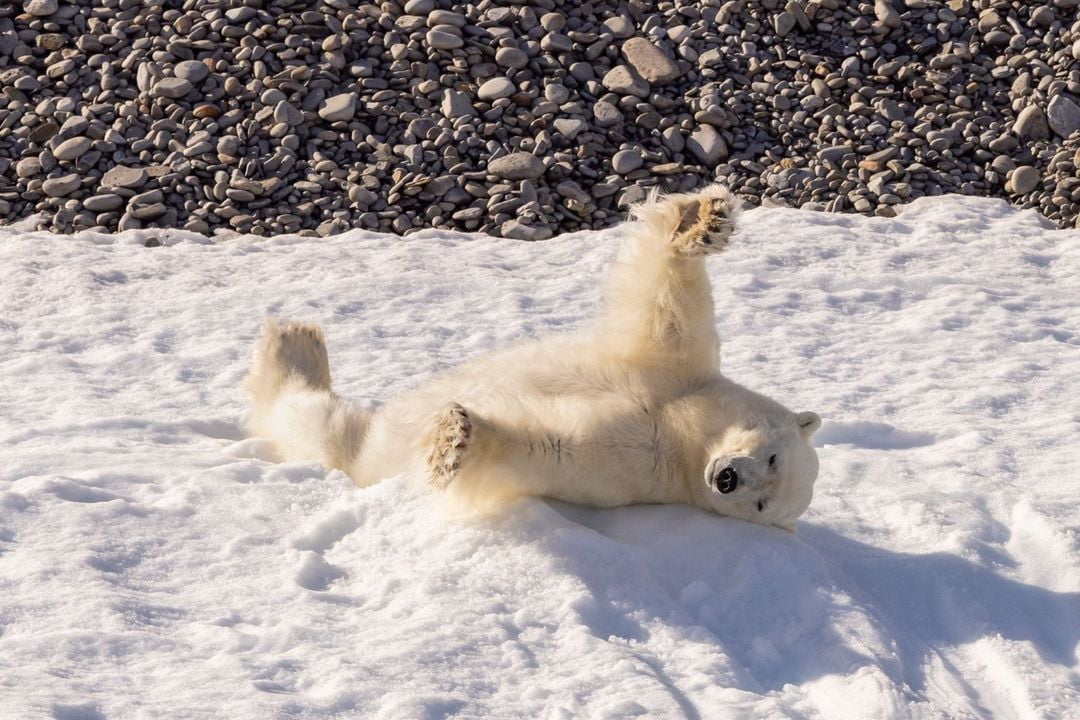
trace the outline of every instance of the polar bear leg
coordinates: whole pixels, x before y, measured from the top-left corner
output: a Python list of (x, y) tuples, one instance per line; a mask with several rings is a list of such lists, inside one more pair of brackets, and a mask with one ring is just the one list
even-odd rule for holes
[(599, 341), (612, 351), (627, 359), (675, 366), (692, 375), (711, 372), (718, 364), (719, 342), (715, 327), (711, 289), (703, 259), (725, 249), (735, 228), (736, 200), (723, 186), (713, 185), (697, 193), (654, 197), (633, 209), (633, 214), (640, 222), (626, 239), (611, 272), (604, 306), (599, 315), (596, 330)]
[(281, 323), (269, 318), (264, 323), (261, 337), (254, 350), (251, 369), (245, 383), (249, 395), (251, 410), (247, 424), (250, 434), (271, 439), (280, 461), (314, 460), (328, 467), (350, 472), (352, 462), (358, 454), (369, 420), (368, 414), (350, 406), (331, 391), (329, 365), (322, 330), (316, 326), (296, 323)]

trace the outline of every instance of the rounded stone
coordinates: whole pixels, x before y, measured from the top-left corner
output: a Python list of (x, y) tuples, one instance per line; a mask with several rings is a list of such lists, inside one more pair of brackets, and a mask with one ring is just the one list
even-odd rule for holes
[(516, 91), (516, 87), (512, 81), (504, 77), (496, 77), (487, 81), (480, 86), (477, 92), (477, 97), (482, 100), (493, 100), (510, 96)]
[(178, 99), (186, 95), (193, 90), (193, 84), (184, 78), (171, 77), (173, 78), (163, 78), (155, 83), (151, 92), (152, 95), (171, 99)]
[(194, 60), (190, 60), (177, 63), (174, 67), (174, 75), (191, 83), (196, 84), (205, 79), (209, 73), (209, 69), (204, 63)]
[(109, 193), (104, 193), (86, 198), (83, 202), (83, 207), (94, 212), (105, 212), (118, 209), (124, 205), (124, 200), (120, 195)]
[(464, 43), (463, 39), (458, 35), (443, 31), (434, 29), (428, 31), (426, 35), (427, 44), (434, 49), (443, 50), (451, 50), (463, 47)]
[(528, 63), (529, 59), (527, 54), (523, 51), (517, 48), (507, 47), (502, 47), (496, 52), (495, 59), (500, 66), (516, 69), (523, 69)]
[(541, 159), (529, 153), (521, 152), (516, 152), (495, 159), (488, 163), (488, 172), (497, 177), (510, 180), (536, 180), (544, 174), (545, 168)]
[(24, 5), (24, 10), (29, 14), (38, 17), (43, 17), (52, 15), (57, 12), (59, 5), (58, 0), (27, 0)]
[(62, 142), (53, 149), (52, 153), (57, 160), (66, 161), (74, 160), (81, 156), (89, 150), (93, 141), (89, 138), (80, 136), (71, 138)]
[(625, 149), (617, 152), (612, 158), (612, 167), (615, 172), (621, 175), (626, 175), (642, 167), (644, 163), (641, 153), (637, 150), (631, 149)]
[(80, 187), (81, 183), (81, 177), (75, 173), (71, 173), (66, 175), (45, 180), (42, 185), (42, 191), (47, 195), (51, 197), (63, 197), (69, 195)]
[(1012, 173), (1009, 184), (1010, 184), (1013, 192), (1020, 195), (1024, 195), (1034, 190), (1040, 181), (1040, 176), (1038, 171), (1034, 167), (1025, 165), (1016, 168)]
[(105, 173), (100, 182), (101, 187), (106, 188), (137, 188), (144, 184), (148, 177), (147, 171), (143, 168), (139, 167), (130, 167), (118, 165)]
[(355, 113), (356, 107), (356, 96), (350, 93), (344, 93), (327, 98), (318, 111), (319, 116), (323, 119), (331, 122), (340, 121), (348, 121), (352, 119)]
[(621, 51), (628, 64), (646, 81), (651, 84), (664, 85), (669, 83), (680, 77), (681, 73), (677, 64), (663, 51), (645, 38), (633, 37), (626, 40), (622, 46)]

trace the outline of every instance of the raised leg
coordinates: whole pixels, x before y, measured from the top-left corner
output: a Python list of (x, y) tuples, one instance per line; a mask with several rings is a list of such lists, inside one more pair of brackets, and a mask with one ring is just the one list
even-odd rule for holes
[(283, 461), (314, 460), (328, 467), (350, 472), (352, 463), (357, 456), (369, 422), (368, 414), (350, 406), (331, 391), (329, 365), (322, 331), (318, 326), (295, 323), (282, 323), (270, 318), (264, 322), (261, 337), (254, 350), (251, 369), (245, 383), (250, 399), (251, 411), (247, 424), (250, 434), (272, 440), (277, 457)]
[(606, 349), (632, 361), (677, 367), (692, 375), (711, 372), (718, 364), (719, 342), (715, 327), (714, 308), (703, 258), (725, 250), (735, 229), (736, 201), (723, 186), (713, 185), (697, 193), (654, 197), (634, 209), (633, 214), (640, 222), (625, 240), (610, 275), (604, 306), (598, 316), (596, 331)]

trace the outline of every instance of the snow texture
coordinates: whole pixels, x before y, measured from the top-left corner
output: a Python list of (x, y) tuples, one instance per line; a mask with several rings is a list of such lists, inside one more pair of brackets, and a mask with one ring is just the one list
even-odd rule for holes
[(243, 436), (241, 383), (261, 318), (268, 314), (325, 323), (336, 387), (343, 395), (368, 406), (463, 358), (529, 335), (577, 327), (595, 304), (619, 231), (567, 236), (539, 244), (430, 232), (405, 238), (356, 232), (321, 240), (243, 238), (216, 244), (172, 230), (161, 248), (143, 248), (141, 235), (60, 237), (0, 228), (0, 718), (627, 718), (1076, 718), (1080, 700), (1080, 302), (1080, 233), (1050, 230), (1036, 215), (994, 200), (945, 197), (917, 201), (892, 220), (779, 209), (750, 211), (729, 254), (710, 260), (727, 374), (798, 409), (816, 409), (827, 421), (817, 437), (822, 465), (815, 501), (794, 535), (673, 505), (597, 510), (530, 498), (492, 519), (463, 517), (403, 476), (361, 491), (317, 465), (267, 463), (264, 444)]

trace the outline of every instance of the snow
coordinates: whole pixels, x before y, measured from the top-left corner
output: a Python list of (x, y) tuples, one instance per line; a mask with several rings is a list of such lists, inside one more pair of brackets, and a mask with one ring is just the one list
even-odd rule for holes
[(660, 717), (717, 718), (1076, 718), (1080, 704), (1080, 233), (1051, 230), (1034, 214), (995, 200), (945, 197), (918, 201), (890, 220), (773, 209), (747, 212), (737, 245), (711, 264), (727, 374), (798, 409), (817, 410), (827, 421), (816, 438), (822, 463), (815, 501), (794, 535), (671, 505), (599, 510), (528, 498), (493, 519), (464, 516), (402, 476), (359, 491), (344, 475), (307, 464), (269, 464), (264, 443), (243, 437), (241, 382), (261, 317), (269, 314), (324, 323), (338, 392), (367, 406), (471, 355), (529, 335), (578, 326), (595, 304), (619, 231), (571, 235), (536, 244), (433, 232), (402, 238), (357, 232), (320, 240), (239, 238), (217, 243), (173, 231), (159, 248), (142, 248), (143, 235), (59, 237), (0, 227), (0, 718), (591, 718)]

